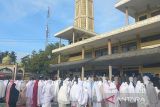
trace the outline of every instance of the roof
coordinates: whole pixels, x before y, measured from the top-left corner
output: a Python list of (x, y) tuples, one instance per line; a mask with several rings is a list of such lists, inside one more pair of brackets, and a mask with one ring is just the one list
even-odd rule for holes
[(154, 9), (155, 8), (159, 8), (160, 6), (160, 0), (119, 0), (115, 5), (116, 8), (125, 13), (126, 7), (128, 7), (128, 13), (130, 16), (135, 18), (135, 14), (140, 13), (146, 11), (148, 4), (152, 10), (152, 7)]
[(63, 30), (61, 30), (61, 31), (56, 33), (54, 36), (60, 38), (68, 40), (71, 40), (72, 39), (73, 31), (75, 33), (75, 37), (79, 36), (83, 36), (84, 34), (88, 36), (88, 37), (92, 37), (98, 35), (94, 32), (88, 31), (84, 29), (79, 28), (74, 26), (71, 26)]

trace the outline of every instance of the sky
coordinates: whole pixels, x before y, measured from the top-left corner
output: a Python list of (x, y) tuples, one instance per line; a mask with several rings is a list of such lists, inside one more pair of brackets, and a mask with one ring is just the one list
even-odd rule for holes
[[(37, 51), (41, 49), (44, 50), (45, 46), (45, 33), (47, 18), (47, 10), (49, 6), (50, 8), (49, 30), (50, 32), (49, 39), (49, 43), (53, 43), (58, 42), (58, 39), (54, 37), (54, 34), (59, 31), (65, 28), (73, 25), (74, 19), (74, 1), (76, 0), (0, 0), (0, 51), (15, 51), (18, 57), (18, 61), (20, 61), (20, 59), (26, 55), (31, 54), (32, 51), (35, 50)], [(114, 7), (115, 3), (119, 0), (94, 0), (94, 5), (95, 27), (95, 32), (99, 34), (111, 31), (120, 27), (124, 26), (125, 22), (125, 15)], [(132, 18), (131, 21), (132, 23)]]

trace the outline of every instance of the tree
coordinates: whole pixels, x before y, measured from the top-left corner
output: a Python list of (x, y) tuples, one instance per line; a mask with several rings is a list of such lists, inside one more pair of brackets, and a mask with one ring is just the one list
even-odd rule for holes
[[(44, 51), (42, 50), (37, 51), (39, 52), (33, 51), (32, 50), (32, 54), (24, 57), (21, 60), (21, 61), (23, 64), (25, 68), (25, 71), (28, 72), (36, 73), (41, 74), (39, 73), (43, 74), (47, 74), (50, 70), (50, 69), (49, 65), (52, 64), (56, 64), (58, 61), (58, 55), (56, 54), (52, 54), (52, 50), (58, 48), (59, 46), (59, 44), (57, 43), (53, 44), (49, 44)], [(66, 57), (62, 56), (61, 60), (64, 61), (68, 60), (67, 59)], [(63, 44), (62, 46), (64, 46)]]
[(16, 62), (16, 59), (17, 57), (14, 51), (13, 50), (10, 54), (10, 56), (12, 60), (12, 61), (15, 65)]
[(8, 52), (10, 51), (6, 51), (4, 52), (0, 52), (0, 63), (2, 63), (2, 59), (8, 55), (11, 57), (12, 61), (12, 63), (16, 64), (14, 63), (16, 63), (16, 59), (17, 57), (15, 52), (14, 51)]

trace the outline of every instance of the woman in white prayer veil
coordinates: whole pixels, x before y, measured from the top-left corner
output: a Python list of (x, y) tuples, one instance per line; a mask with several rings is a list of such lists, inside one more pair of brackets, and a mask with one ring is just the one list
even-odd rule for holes
[(129, 97), (129, 107), (136, 107), (136, 101), (135, 96), (136, 98), (135, 93), (135, 88), (133, 84), (133, 77), (129, 77), (129, 82), (130, 82), (128, 87)]
[(31, 107), (32, 105), (32, 99), (33, 91), (34, 81), (32, 80), (30, 81), (26, 84), (26, 95), (27, 99), (26, 103), (26, 107)]
[(92, 93), (93, 107), (102, 107), (103, 95), (103, 91), (102, 87), (103, 89), (102, 85), (102, 81), (95, 81), (93, 85), (92, 92)]
[(54, 81), (55, 87), (54, 93), (55, 95), (54, 101), (57, 102), (58, 101), (57, 98), (58, 98), (59, 86), (61, 82), (61, 81), (60, 77), (58, 80)]
[(158, 98), (155, 88), (151, 82), (150, 83), (150, 78), (148, 76), (144, 76), (143, 79), (144, 83), (146, 86), (146, 91), (148, 98), (149, 103), (149, 107), (158, 107)]
[(87, 89), (89, 99), (88, 97), (88, 107), (91, 107), (92, 106), (91, 102), (92, 103), (91, 99), (92, 101), (92, 89), (91, 82), (91, 78), (89, 77), (88, 79), (84, 81), (83, 86), (84, 87), (88, 88)]
[(80, 106), (86, 107), (88, 102), (89, 96), (89, 91), (86, 78), (85, 77), (83, 82), (79, 79), (78, 89), (79, 89), (78, 93), (76, 94), (78, 94), (77, 99), (78, 97), (78, 107), (82, 107)]
[(77, 87), (78, 85), (77, 93), (75, 94), (76, 100), (77, 98), (78, 104), (78, 106), (76, 107), (80, 107), (81, 105), (80, 106), (79, 101), (80, 103), (82, 99), (83, 101), (82, 93), (83, 95), (82, 91), (83, 93), (83, 83), (79, 77), (78, 79), (78, 83)]
[(77, 94), (78, 86), (76, 82), (76, 80), (71, 88), (70, 93), (70, 95), (71, 107), (77, 107), (78, 103), (78, 101), (75, 95)]
[(3, 81), (1, 79), (0, 82), (0, 98), (4, 98), (5, 94), (5, 86)]
[(42, 91), (43, 95), (43, 98), (42, 107), (51, 107), (51, 100), (53, 100), (54, 94), (54, 87), (52, 83), (52, 80), (48, 80), (45, 86)]
[(25, 95), (26, 91), (26, 83), (28, 82), (24, 81), (20, 81), (20, 88), (18, 89), (20, 89), (19, 93), (20, 91), (18, 101), (17, 100), (17, 105), (21, 105), (19, 106), (24, 105), (26, 104), (26, 93)]
[[(137, 107), (147, 107), (147, 106), (149, 102), (148, 102), (146, 91), (144, 84), (139, 81), (137, 81), (136, 87), (135, 87), (135, 94), (137, 98), (139, 98), (137, 99)], [(138, 99), (140, 99), (138, 100)]]
[(157, 107), (160, 107), (160, 91), (156, 86), (155, 89), (157, 93), (158, 99), (158, 103)]
[[(110, 97), (113, 97), (113, 100), (112, 101), (113, 103), (109, 102), (109, 107), (119, 107), (119, 104), (117, 99), (118, 95), (118, 91), (116, 86), (114, 82), (110, 82), (109, 80), (109, 88), (110, 92), (109, 90), (110, 94)], [(111, 99), (112, 99), (112, 98), (111, 98)]]
[(42, 94), (43, 88), (45, 85), (44, 86), (44, 81), (43, 80), (39, 80), (38, 85), (38, 98), (37, 96), (38, 100), (37, 98), (38, 102), (37, 100), (38, 106), (42, 105), (43, 97), (43, 92)]
[(69, 96), (70, 86), (69, 88), (69, 83), (68, 79), (67, 79), (63, 81), (63, 84), (60, 89), (58, 93), (58, 99), (59, 107), (66, 107), (67, 104), (70, 104)]
[(103, 79), (103, 84), (102, 82), (103, 88), (103, 100), (106, 101), (102, 103), (102, 106), (104, 107), (108, 107), (109, 106), (108, 101), (105, 100), (109, 97), (108, 91), (109, 93), (109, 85), (107, 79), (106, 81), (106, 77), (101, 78)]
[(120, 87), (120, 97), (119, 95), (120, 101), (120, 107), (128, 107), (128, 104), (126, 99), (128, 96), (128, 86), (127, 82), (123, 82)]

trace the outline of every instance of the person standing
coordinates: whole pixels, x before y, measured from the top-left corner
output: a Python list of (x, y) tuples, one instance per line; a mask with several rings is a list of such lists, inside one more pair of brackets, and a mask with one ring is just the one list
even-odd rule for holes
[(146, 91), (149, 102), (149, 107), (158, 107), (158, 98), (155, 88), (151, 82), (150, 83), (150, 78), (148, 76), (144, 76), (143, 79), (144, 83), (146, 86)]
[(10, 89), (10, 93), (8, 105), (10, 106), (8, 107), (16, 107), (16, 104), (18, 100), (19, 95), (19, 91), (15, 88), (16, 84), (14, 83), (13, 83)]
[(46, 84), (43, 89), (42, 91), (43, 99), (42, 103), (42, 107), (51, 107), (51, 101), (53, 100), (54, 96), (54, 85), (52, 84), (52, 80), (47, 80)]
[(32, 106), (33, 107), (39, 107), (37, 106), (38, 104), (37, 105), (38, 97), (37, 99), (38, 93), (38, 82), (40, 81), (36, 80), (34, 84), (33, 90), (32, 103), (33, 101)]
[(9, 107), (8, 103), (9, 103), (10, 90), (12, 85), (14, 82), (13, 80), (10, 80), (7, 86), (5, 87), (7, 87), (6, 92), (6, 107)]

